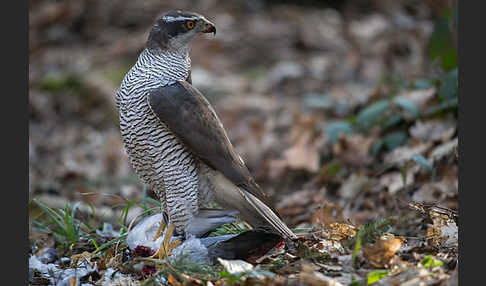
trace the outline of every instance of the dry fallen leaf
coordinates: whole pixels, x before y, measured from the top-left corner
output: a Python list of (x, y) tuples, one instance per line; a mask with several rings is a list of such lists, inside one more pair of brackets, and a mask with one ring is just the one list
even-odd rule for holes
[(373, 160), (369, 153), (370, 147), (375, 140), (372, 136), (365, 137), (361, 135), (357, 134), (351, 135), (345, 135), (341, 136), (336, 144), (334, 144), (332, 149), (334, 154), (339, 158), (348, 163), (355, 166), (358, 166), (370, 164)]
[(308, 264), (306, 264), (302, 266), (302, 270), (300, 274), (300, 283), (301, 281), (304, 285), (317, 286), (343, 286), (343, 284), (342, 284), (336, 280), (326, 276), (319, 272), (315, 271), (313, 267)]
[(440, 229), (434, 226), (432, 226), (427, 228), (427, 237), (426, 239), (428, 244), (434, 246), (440, 246)]
[(324, 231), (324, 237), (327, 237), (332, 240), (339, 241), (348, 239), (354, 237), (356, 234), (356, 227), (345, 223), (331, 223)]
[(441, 245), (445, 247), (453, 247), (457, 248), (458, 246), (458, 227), (456, 223), (454, 222), (449, 222), (448, 224), (441, 227), (440, 229), (441, 233), (440, 232), (441, 240)]
[(397, 96), (397, 98), (403, 97), (408, 99), (415, 103), (419, 109), (423, 108), (429, 100), (431, 100), (434, 96), (436, 92), (436, 88), (431, 88), (427, 89), (417, 89), (409, 91), (404, 92)]
[(401, 164), (411, 159), (414, 154), (423, 154), (429, 150), (432, 146), (432, 143), (428, 142), (429, 143), (423, 143), (413, 146), (408, 145), (395, 148), (394, 150), (388, 153), (384, 157), (384, 164), (395, 165)]
[(140, 286), (141, 284), (140, 282), (135, 280), (130, 277), (118, 277), (113, 280), (110, 281), (103, 284), (105, 286)]
[(426, 142), (435, 141), (445, 141), (451, 138), (454, 134), (456, 130), (456, 124), (453, 122), (441, 120), (432, 120), (424, 122), (418, 121), (410, 128), (410, 133), (412, 137)]
[(458, 220), (458, 215), (457, 211), (434, 204), (421, 203), (417, 202), (410, 202), (409, 207), (422, 213), (429, 216), (433, 223), (433, 225), (427, 228), (426, 240), (429, 245), (436, 247), (451, 247), (458, 248), (458, 228), (457, 224)]
[(113, 267), (113, 268), (122, 263), (122, 255), (119, 253), (112, 257), (109, 257), (109, 260), (107, 260), (108, 262), (106, 264), (107, 267)]
[(427, 183), (423, 184), (419, 189), (415, 191), (411, 199), (416, 202), (429, 202), (442, 201), (449, 196), (453, 196), (457, 194), (457, 189), (454, 184), (448, 183), (444, 180), (439, 182)]
[(186, 274), (182, 273), (181, 272), (180, 277), (184, 280), (183, 285), (201, 286), (204, 286), (204, 283), (200, 280), (192, 277)]
[[(389, 191), (389, 193), (393, 195), (394, 194), (398, 191), (404, 187), (404, 185), (402, 175), (400, 172), (391, 172), (389, 173), (384, 175), (380, 177), (380, 185)], [(406, 184), (410, 184), (414, 183), (415, 179), (415, 176), (413, 171), (408, 171), (407, 174), (406, 180)]]
[(316, 206), (321, 205), (325, 200), (325, 190), (323, 189), (321, 190), (306, 189), (302, 190), (296, 191), (284, 197), (281, 201), (277, 203), (276, 207), (280, 214), (287, 217), (287, 223), (291, 224), (296, 225), (303, 222), (307, 222), (311, 220), (312, 216), (313, 210)]
[(427, 229), (427, 241), (431, 244), (435, 246), (453, 247), (457, 247), (458, 243), (458, 231), (456, 223), (449, 213), (443, 213), (442, 209), (438, 210), (432, 207), (429, 211), (429, 215), (433, 222), (433, 226)]
[(384, 268), (388, 267), (392, 259), (397, 251), (399, 250), (403, 243), (403, 238), (388, 235), (384, 235), (373, 244), (365, 244), (363, 247), (363, 252), (364, 256), (369, 263), (374, 267), (380, 268)]
[(341, 255), (346, 253), (346, 251), (342, 245), (339, 241), (323, 239), (311, 247), (311, 249), (317, 249), (318, 252), (324, 254), (329, 254), (333, 255), (334, 254)]
[(441, 267), (437, 272), (432, 272), (425, 268), (419, 267), (421, 268), (409, 268), (395, 274), (388, 275), (372, 285), (440, 285), (439, 281), (443, 280), (448, 278), (448, 275), (444, 273)]
[(455, 152), (456, 157), (458, 157), (457, 151), (458, 141), (458, 137), (455, 137), (455, 138), (436, 147), (432, 150), (430, 154), (430, 158), (434, 161), (437, 161), (441, 159), (447, 155), (453, 153), (451, 152)]
[(312, 218), (312, 223), (319, 225), (325, 226), (330, 224), (334, 222), (344, 222), (343, 211), (340, 205), (332, 203), (326, 203), (324, 206), (319, 208), (315, 213)]
[(319, 169), (319, 156), (317, 143), (313, 139), (312, 132), (305, 132), (297, 141), (295, 144), (284, 152), (284, 156), (286, 160), (288, 167), (292, 169), (303, 169), (313, 173), (317, 172)]
[(369, 177), (362, 175), (357, 174), (353, 174), (347, 178), (342, 184), (338, 192), (343, 198), (348, 199), (353, 199), (361, 192), (367, 189), (374, 184), (372, 181)]
[(93, 255), (92, 253), (85, 251), (83, 253), (77, 254), (71, 256), (71, 259), (73, 263), (76, 263), (82, 260), (86, 261), (90, 266), (93, 266), (94, 264), (95, 263), (91, 262), (91, 259)]

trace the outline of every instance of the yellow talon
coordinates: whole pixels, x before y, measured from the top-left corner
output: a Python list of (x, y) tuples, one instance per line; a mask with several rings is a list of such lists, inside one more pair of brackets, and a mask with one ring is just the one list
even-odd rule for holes
[[(173, 249), (182, 243), (181, 242), (180, 240), (175, 240), (171, 243), (170, 243), (175, 227), (173, 224), (169, 223), (166, 234), (160, 246), (158, 251), (153, 255), (152, 254), (151, 258), (158, 256), (159, 259), (163, 259), (164, 257), (168, 257)], [(161, 221), (161, 226), (157, 232), (156, 236), (153, 241), (160, 237), (162, 232), (165, 227), (165, 223)], [(161, 228), (162, 226), (162, 222), (163, 224), (163, 228)]]
[(175, 240), (170, 244), (168, 248), (169, 252), (169, 255), (173, 249), (178, 246), (182, 243), (182, 241), (178, 239)]

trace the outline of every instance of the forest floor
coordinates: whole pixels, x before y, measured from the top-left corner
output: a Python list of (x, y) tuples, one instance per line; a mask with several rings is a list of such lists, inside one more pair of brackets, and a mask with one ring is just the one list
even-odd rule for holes
[[(443, 18), (446, 1), (303, 1), (300, 6), (269, 1), (143, 1), (45, 1), (32, 2), (29, 11), (29, 241), (29, 285), (155, 285), (458, 285), (458, 192), (457, 61), (454, 28), (454, 12)], [(191, 50), (193, 83), (211, 102), (222, 121), (232, 142), (261, 187), (271, 198), (283, 219), (300, 236), (296, 242), (279, 246), (245, 264), (238, 261), (225, 261), (212, 265), (162, 261), (134, 256), (125, 243), (126, 233), (144, 217), (159, 211), (155, 195), (142, 185), (131, 168), (122, 145), (114, 102), (116, 89), (144, 46), (150, 26), (157, 15), (174, 7), (197, 11), (216, 24), (218, 34), (195, 39)], [(227, 225), (216, 230), (216, 234), (238, 233), (242, 227)], [(244, 271), (235, 273), (227, 263), (240, 263)]]

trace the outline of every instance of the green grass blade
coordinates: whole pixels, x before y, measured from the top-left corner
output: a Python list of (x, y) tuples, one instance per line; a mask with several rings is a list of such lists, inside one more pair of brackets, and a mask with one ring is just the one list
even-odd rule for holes
[(67, 231), (65, 227), (62, 223), (64, 220), (60, 214), (59, 214), (51, 208), (43, 204), (35, 199), (32, 200), (52, 221), (51, 224), (54, 223), (57, 227), (57, 231), (53, 230), (53, 232), (56, 232), (65, 235), (67, 235)]

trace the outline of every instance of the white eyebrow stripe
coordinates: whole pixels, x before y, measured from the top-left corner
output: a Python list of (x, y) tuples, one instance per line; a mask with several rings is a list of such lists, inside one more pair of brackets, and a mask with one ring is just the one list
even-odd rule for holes
[(163, 19), (164, 21), (169, 22), (177, 21), (188, 20), (197, 20), (200, 18), (198, 17), (192, 17), (176, 16), (177, 17), (171, 16), (164, 16)]

